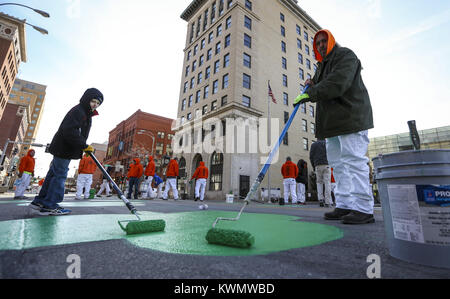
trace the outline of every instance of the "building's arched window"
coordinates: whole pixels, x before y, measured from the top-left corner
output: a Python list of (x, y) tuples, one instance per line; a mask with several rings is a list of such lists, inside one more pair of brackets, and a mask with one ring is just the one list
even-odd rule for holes
[(181, 179), (185, 179), (186, 177), (186, 161), (184, 157), (181, 157), (179, 163), (179, 175)]
[(223, 164), (224, 158), (222, 153), (220, 153), (214, 152), (211, 157), (210, 178), (210, 186), (209, 190), (212, 191), (222, 191), (223, 166)]

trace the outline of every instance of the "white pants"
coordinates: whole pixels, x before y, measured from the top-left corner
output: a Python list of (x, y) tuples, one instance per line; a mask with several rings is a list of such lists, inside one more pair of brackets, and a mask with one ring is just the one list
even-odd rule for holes
[(373, 214), (373, 210), (374, 200), (369, 185), (369, 166), (366, 164), (370, 161), (366, 155), (369, 143), (368, 130), (356, 133), (339, 136), (326, 139), (327, 158), (329, 163), (332, 168), (336, 183), (335, 195), (337, 208), (356, 210), (357, 211), (368, 214)]
[(200, 200), (201, 201), (205, 200), (204, 199), (204, 197), (206, 186), (206, 179), (197, 179), (195, 187), (195, 197), (198, 198), (199, 196)]
[(297, 183), (297, 198), (301, 203), (305, 203), (306, 199), (305, 194), (305, 184), (301, 183)]
[(291, 194), (292, 199), (292, 203), (297, 203), (296, 184), (296, 182), (294, 178), (288, 178), (283, 180), (284, 192), (284, 199), (285, 203), (288, 203), (289, 199), (289, 194)]
[(163, 196), (163, 190), (162, 192), (164, 185), (164, 183), (160, 183), (157, 187), (157, 198), (162, 198)]
[(148, 185), (146, 192), (146, 197), (150, 197), (151, 198), (153, 194), (153, 190), (152, 186), (153, 176), (148, 176), (148, 180), (147, 178), (146, 182)]
[(104, 191), (106, 190), (106, 195), (109, 196), (110, 194), (110, 187), (108, 182), (106, 181), (108, 180), (103, 180), (103, 182), (100, 187), (100, 189), (97, 194), (97, 195), (101, 195), (103, 192)]
[(84, 197), (85, 199), (89, 198), (90, 194), (90, 190), (92, 182), (92, 179), (93, 175), (91, 174), (79, 174), (77, 180), (77, 187), (76, 198), (81, 198), (83, 192), (83, 188), (85, 188)]
[(31, 179), (31, 175), (26, 173), (23, 173), (21, 179), (20, 184), (16, 186), (15, 194), (15, 198), (16, 197), (24, 196), (25, 191), (29, 184)]
[(163, 199), (167, 199), (169, 190), (172, 189), (174, 198), (176, 200), (178, 200), (177, 181), (177, 179), (175, 178), (168, 178), (167, 180), (166, 178), (165, 188), (163, 196)]
[(331, 167), (327, 165), (319, 165), (317, 166), (316, 167), (316, 178), (317, 190), (318, 200), (325, 203), (325, 204), (330, 205), (334, 202), (332, 202), (331, 191)]

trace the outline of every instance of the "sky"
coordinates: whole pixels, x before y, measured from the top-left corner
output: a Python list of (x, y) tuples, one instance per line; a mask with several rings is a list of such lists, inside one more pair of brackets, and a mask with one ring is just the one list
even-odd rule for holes
[[(192, 0), (153, 1), (148, 0), (25, 0), (20, 3), (49, 12), (51, 17), (45, 18), (25, 8), (14, 6), (1, 6), (1, 11), (48, 30), (50, 35), (42, 35), (30, 26), (26, 26), (27, 62), (20, 65), (18, 78), (47, 85), (47, 93), (45, 107), (36, 142), (44, 144), (49, 143), (68, 110), (77, 104), (86, 88), (95, 87), (103, 92), (106, 101), (99, 109), (99, 116), (94, 118), (88, 143), (105, 143), (108, 139), (109, 133), (116, 125), (139, 109), (143, 111), (175, 119), (177, 114), (187, 23), (179, 17)], [(340, 45), (352, 49), (363, 63), (362, 77), (369, 92), (373, 109), (375, 128), (369, 131), (369, 137), (389, 135), (408, 131), (407, 121), (415, 119), (419, 130), (450, 125), (450, 119), (450, 41), (450, 0), (299, 0), (299, 5), (322, 27), (330, 30)], [(37, 148), (36, 174), (44, 177), (52, 156)], [(75, 170), (79, 161), (73, 161), (70, 166), (69, 177)], [(276, 0), (252, 0), (256, 2)]]

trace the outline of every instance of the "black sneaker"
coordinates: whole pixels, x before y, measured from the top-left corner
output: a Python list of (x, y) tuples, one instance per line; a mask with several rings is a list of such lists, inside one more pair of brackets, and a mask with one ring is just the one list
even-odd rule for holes
[(197, 196), (194, 201), (198, 201), (199, 199)]
[(349, 209), (347, 209), (335, 208), (334, 211), (330, 212), (324, 214), (324, 218), (327, 220), (341, 220), (343, 216), (350, 214), (353, 211)]
[(352, 210), (351, 213), (347, 214), (347, 215), (342, 217), (342, 223), (345, 224), (361, 224), (374, 223), (375, 221), (373, 214), (366, 214), (358, 211)]
[(34, 202), (31, 202), (29, 205), (30, 209), (37, 211), (40, 211), (44, 206), (42, 204)]

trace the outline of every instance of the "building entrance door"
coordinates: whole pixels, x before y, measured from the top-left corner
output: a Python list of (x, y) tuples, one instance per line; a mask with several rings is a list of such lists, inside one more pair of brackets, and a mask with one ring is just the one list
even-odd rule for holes
[(246, 197), (249, 191), (250, 187), (250, 177), (241, 175), (239, 181), (239, 197), (243, 199), (244, 198)]

